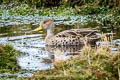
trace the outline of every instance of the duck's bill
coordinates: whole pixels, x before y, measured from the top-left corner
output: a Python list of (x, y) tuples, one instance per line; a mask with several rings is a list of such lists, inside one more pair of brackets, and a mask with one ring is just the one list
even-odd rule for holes
[(43, 29), (41, 25), (39, 27), (32, 31), (39, 31)]

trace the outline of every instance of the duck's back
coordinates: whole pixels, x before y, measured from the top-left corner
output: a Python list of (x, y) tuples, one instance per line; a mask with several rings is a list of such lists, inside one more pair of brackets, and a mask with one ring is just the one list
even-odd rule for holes
[(48, 39), (46, 43), (48, 45), (58, 45), (56, 46), (61, 45), (83, 45), (86, 43), (84, 42), (91, 43), (95, 43), (96, 41), (96, 40), (100, 39), (100, 37), (96, 35), (97, 30), (89, 29), (91, 28), (88, 28), (84, 29), (74, 29), (63, 31), (59, 33), (54, 36), (53, 35), (50, 39), (49, 37), (49, 41)]

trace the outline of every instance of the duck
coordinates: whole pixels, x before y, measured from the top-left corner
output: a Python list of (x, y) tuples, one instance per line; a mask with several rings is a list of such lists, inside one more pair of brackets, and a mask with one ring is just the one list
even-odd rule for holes
[(45, 38), (45, 44), (48, 45), (55, 46), (53, 45), (57, 46), (66, 45), (64, 46), (70, 45), (68, 46), (73, 45), (85, 45), (86, 43), (88, 44), (92, 44), (96, 43), (96, 41), (100, 39), (100, 35), (99, 37), (96, 33), (98, 32), (98, 29), (92, 28), (88, 28), (74, 29), (67, 30), (60, 32), (55, 35), (54, 33), (55, 29), (55, 24), (53, 20), (48, 18), (46, 19), (45, 19), (41, 22), (39, 27), (33, 30), (34, 31), (38, 31), (43, 30), (41, 29), (47, 30), (47, 34)]

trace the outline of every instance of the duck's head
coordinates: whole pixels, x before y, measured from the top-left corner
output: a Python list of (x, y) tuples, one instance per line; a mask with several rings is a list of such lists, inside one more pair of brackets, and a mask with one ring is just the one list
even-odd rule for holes
[(38, 31), (43, 29), (48, 30), (54, 30), (55, 25), (53, 20), (51, 19), (46, 19), (42, 21), (39, 27), (34, 30), (34, 31)]

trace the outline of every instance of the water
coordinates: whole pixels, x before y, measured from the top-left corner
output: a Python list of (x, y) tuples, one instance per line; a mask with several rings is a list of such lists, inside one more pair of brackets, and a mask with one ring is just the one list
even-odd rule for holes
[[(74, 54), (74, 57), (78, 55), (79, 55), (81, 48), (80, 46), (64, 46), (60, 47), (50, 46), (45, 46), (45, 42), (44, 40), (46, 33), (46, 31), (35, 32), (31, 32), (39, 25), (25, 24), (27, 25), (21, 25), (2, 27), (0, 29), (0, 43), (5, 44), (3, 43), (8, 43), (13, 45), (15, 49), (21, 52), (26, 53), (19, 56), (17, 56), (18, 63), (21, 68), (27, 70), (36, 70), (34, 71), (40, 70), (53, 69), (54, 67), (54, 62), (62, 60), (66, 60), (73, 56)], [(69, 29), (73, 27), (72, 26), (58, 25), (56, 28), (55, 33), (57, 33), (63, 30)]]
[[(39, 26), (38, 24), (22, 24), (20, 25), (14, 25), (2, 27), (0, 27), (0, 43), (5, 44), (3, 43), (8, 43), (13, 45), (15, 49), (21, 52), (26, 53), (24, 54), (19, 55), (21, 56), (17, 56), (17, 61), (21, 69), (29, 70), (33, 70), (35, 71), (40, 70), (53, 69), (54, 67), (54, 63), (57, 61), (66, 60), (72, 58), (70, 57), (75, 57), (79, 55), (81, 51), (82, 47), (78, 46), (64, 46), (60, 47), (52, 46), (45, 46), (45, 42), (44, 40), (46, 35), (46, 31), (32, 32), (32, 30), (33, 30)], [(64, 30), (76, 28), (81, 28), (81, 24), (77, 24), (73, 26), (71, 25), (66, 25), (60, 24), (62, 25), (56, 25), (56, 28), (55, 33), (57, 33)], [(114, 38), (115, 40), (113, 42), (119, 45), (120, 41), (119, 36), (120, 38), (120, 32), (118, 31), (114, 31)], [(112, 48), (114, 52), (115, 51), (119, 49), (118, 48)], [(97, 42), (97, 44), (104, 44), (104, 42)], [(96, 22), (93, 22), (94, 25), (91, 26), (95, 27)], [(83, 27), (88, 27), (89, 25), (85, 26), (82, 26)], [(12, 75), (11, 73), (10, 75)], [(17, 73), (16, 75), (18, 75)]]

